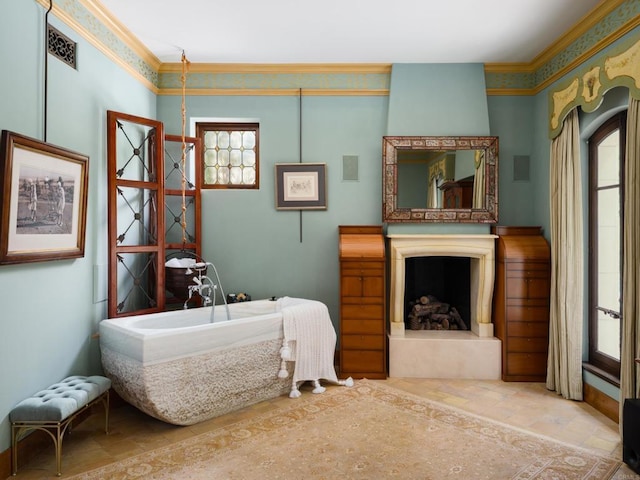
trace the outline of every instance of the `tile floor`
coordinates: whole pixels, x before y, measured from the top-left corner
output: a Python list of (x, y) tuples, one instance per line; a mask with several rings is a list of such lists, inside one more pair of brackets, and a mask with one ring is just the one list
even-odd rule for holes
[[(552, 437), (565, 442), (621, 458), (621, 445), (619, 440), (618, 425), (584, 403), (564, 400), (554, 393), (547, 391), (542, 383), (508, 383), (494, 381), (389, 378), (384, 382), (399, 389), (427, 398), (432, 399), (536, 433)], [(110, 420), (110, 435), (105, 435), (103, 429), (104, 421), (102, 415), (96, 414), (78, 426), (65, 440), (63, 446), (63, 477), (79, 473), (195, 435), (274, 409), (283, 408), (292, 401), (286, 395), (236, 412), (188, 427), (176, 427), (156, 420), (127, 405), (112, 408)], [(18, 475), (14, 479), (36, 479), (55, 478), (53, 446), (27, 462), (19, 462)], [(618, 480), (640, 479), (624, 464), (613, 479)]]

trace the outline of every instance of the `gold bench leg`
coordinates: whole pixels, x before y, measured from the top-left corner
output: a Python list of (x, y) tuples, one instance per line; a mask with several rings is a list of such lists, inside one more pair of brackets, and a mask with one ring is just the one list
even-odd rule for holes
[(11, 440), (12, 476), (17, 475), (18, 453), (18, 439), (22, 431), (37, 430), (41, 430), (47, 433), (52, 438), (55, 447), (56, 465), (56, 470), (57, 476), (62, 476), (62, 444), (64, 435), (72, 421), (82, 412), (90, 408), (101, 400), (105, 409), (105, 433), (109, 434), (109, 390), (108, 390), (97, 398), (87, 404), (82, 408), (75, 412), (64, 420), (60, 422), (19, 422), (11, 425)]
[[(56, 428), (56, 438), (54, 439), (56, 455), (56, 462), (57, 476), (62, 476), (61, 467), (61, 462), (62, 436), (64, 435), (64, 431), (66, 427), (62, 429), (62, 425), (58, 424)], [(67, 423), (69, 422), (64, 422)]]
[(17, 461), (18, 457), (17, 446), (17, 437), (16, 426), (12, 424), (11, 428), (12, 462), (12, 474), (14, 477), (17, 473)]

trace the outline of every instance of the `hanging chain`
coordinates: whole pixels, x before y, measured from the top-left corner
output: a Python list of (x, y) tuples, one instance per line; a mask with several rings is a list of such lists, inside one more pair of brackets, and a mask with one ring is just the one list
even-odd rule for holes
[(182, 212), (182, 219), (181, 223), (182, 229), (182, 236), (183, 250), (187, 240), (186, 204), (186, 153), (187, 149), (186, 144), (186, 75), (189, 63), (183, 50), (181, 59), (182, 65), (181, 83), (182, 89), (182, 101), (181, 105), (182, 127), (181, 140), (182, 138), (182, 153), (181, 157), (182, 175), (181, 190), (182, 188), (182, 204), (181, 208)]

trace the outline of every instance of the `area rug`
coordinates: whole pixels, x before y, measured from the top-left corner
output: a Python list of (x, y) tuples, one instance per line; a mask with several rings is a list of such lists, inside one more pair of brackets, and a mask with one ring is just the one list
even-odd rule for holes
[(464, 479), (527, 479), (578, 479), (601, 480), (610, 479), (620, 465), (618, 460), (575, 447), (410, 394), (374, 381), (360, 380), (351, 388), (331, 386), (321, 395), (305, 394), (282, 409), (270, 412), (70, 478), (74, 480), (94, 479), (188, 479), (199, 480), (222, 479)]

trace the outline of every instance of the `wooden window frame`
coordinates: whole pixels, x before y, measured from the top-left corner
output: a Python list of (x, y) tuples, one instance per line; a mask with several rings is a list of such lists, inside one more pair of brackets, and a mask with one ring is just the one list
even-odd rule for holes
[[(589, 354), (588, 363), (592, 372), (593, 368), (602, 372), (598, 376), (607, 379), (620, 380), (620, 361), (601, 352), (597, 349), (598, 321), (596, 309), (598, 292), (597, 269), (598, 258), (597, 253), (597, 176), (597, 154), (600, 143), (614, 131), (618, 130), (620, 139), (620, 174), (619, 181), (621, 226), (623, 225), (624, 211), (624, 176), (626, 132), (626, 110), (613, 116), (599, 127), (589, 139), (589, 223), (588, 227), (589, 235), (589, 267), (588, 271), (589, 305), (588, 317), (589, 327)], [(622, 272), (623, 229), (621, 227), (620, 236), (620, 255), (621, 261), (620, 272)], [(620, 322), (622, 327), (622, 312), (620, 312)], [(622, 307), (622, 298), (620, 303)]]
[[(202, 154), (200, 162), (202, 173), (200, 187), (202, 189), (259, 189), (260, 183), (260, 171), (259, 166), (260, 152), (259, 143), (260, 131), (258, 122), (198, 122), (196, 125), (196, 137), (201, 139), (202, 145)], [(206, 132), (211, 130), (236, 131), (255, 131), (255, 183), (250, 185), (248, 184), (219, 184), (221, 183), (212, 184), (206, 183), (205, 176), (206, 169), (205, 162), (206, 149), (204, 136)]]

